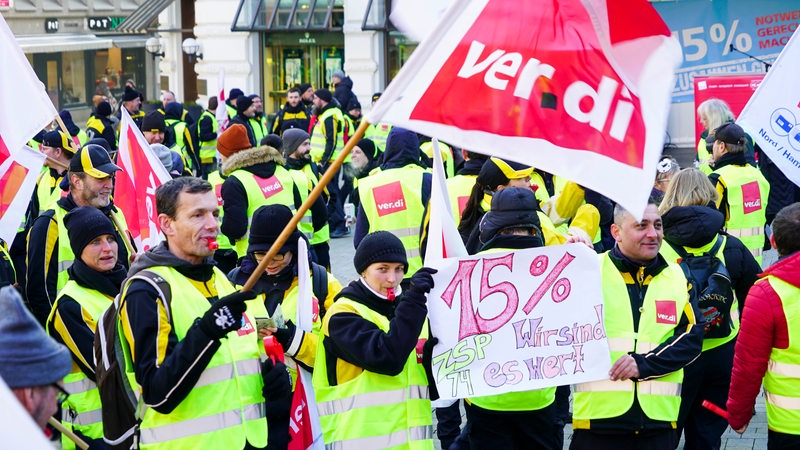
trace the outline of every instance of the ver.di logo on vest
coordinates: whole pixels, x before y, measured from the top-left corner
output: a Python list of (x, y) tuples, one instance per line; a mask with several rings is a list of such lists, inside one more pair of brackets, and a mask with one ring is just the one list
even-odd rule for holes
[(656, 323), (677, 325), (677, 313), (676, 302), (671, 300), (655, 300), (656, 314)]
[(392, 183), (377, 187), (373, 189), (375, 203), (379, 216), (383, 216), (408, 209), (407, 208), (400, 180)]
[(757, 180), (743, 185), (742, 184), (743, 208), (743, 213), (747, 214), (761, 210), (761, 197), (760, 190)]
[(275, 176), (265, 179), (255, 176), (255, 180), (256, 180), (265, 199), (270, 197), (279, 193), (283, 190), (283, 187), (279, 180)]

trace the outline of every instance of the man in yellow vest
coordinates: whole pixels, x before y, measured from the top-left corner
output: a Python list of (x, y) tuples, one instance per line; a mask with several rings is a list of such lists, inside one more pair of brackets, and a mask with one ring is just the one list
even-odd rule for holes
[(156, 111), (152, 111), (144, 117), (141, 126), (141, 130), (148, 144), (163, 144), (165, 140), (166, 125), (164, 117), (162, 114)]
[(49, 169), (40, 175), (37, 181), (36, 190), (29, 208), (30, 219), (34, 220), (41, 212), (51, 209), (59, 199), (68, 194), (60, 188), (61, 182), (67, 173), (67, 169), (77, 149), (72, 140), (64, 132), (54, 130), (48, 132), (44, 135), (41, 150), (48, 158), (43, 165)]
[(244, 93), (241, 89), (237, 88), (230, 89), (228, 98), (225, 101), (225, 105), (229, 120), (232, 120), (237, 114), (237, 106), (238, 98), (244, 95)]
[(420, 235), (431, 192), (431, 173), (422, 167), (419, 162), (419, 145), (416, 133), (395, 126), (390, 133), (380, 172), (359, 180), (359, 190), (360, 204), (357, 215), (353, 245), (357, 246), (367, 233), (382, 230), (389, 231), (401, 240), (406, 250), (408, 265), (404, 287), (408, 279), (423, 265), (420, 253)]
[(177, 102), (170, 102), (165, 107), (165, 112), (164, 119), (166, 128), (166, 132), (164, 144), (172, 150), (181, 154), (186, 168), (192, 173), (196, 175), (199, 165), (194, 136), (190, 129), (191, 125), (181, 118), (182, 105)]
[(215, 113), (219, 106), (217, 96), (213, 96), (209, 98), (207, 109), (203, 111), (197, 122), (197, 128), (196, 132), (199, 142), (200, 175), (206, 180), (208, 175), (217, 170), (217, 152), (216, 148), (218, 133), (218, 124)]
[[(141, 127), (141, 123), (145, 115), (144, 111), (141, 110), (141, 106), (142, 102), (141, 98), (141, 94), (130, 86), (126, 86), (123, 93), (121, 100), (122, 105), (127, 111), (136, 126)], [(117, 120), (121, 122), (121, 108), (116, 114)], [(117, 128), (117, 133), (120, 131)]]
[(619, 205), (615, 209), (611, 232), (616, 242), (616, 247), (600, 256), (604, 303), (603, 322), (611, 353), (611, 368), (608, 379), (574, 385), (573, 435), (570, 450), (638, 448), (673, 450), (677, 445), (676, 426), (679, 410), (684, 367), (701, 353), (704, 325), (689, 301), (687, 281), (680, 267), (665, 260), (659, 253), (663, 235), (661, 218), (655, 205), (649, 203), (640, 221)]
[(793, 203), (778, 212), (772, 223), (771, 243), (779, 255), (779, 260), (767, 269), (749, 291), (745, 302), (740, 331), (736, 342), (731, 382), (727, 406), (729, 425), (739, 434), (744, 433), (751, 419), (756, 398), (761, 392), (762, 378), (766, 396), (768, 431), (768, 450), (800, 448), (800, 355), (800, 333), (797, 326), (800, 313), (800, 203)]
[(102, 101), (97, 106), (92, 114), (87, 121), (86, 129), (86, 133), (89, 140), (96, 138), (102, 138), (106, 140), (112, 152), (116, 152), (118, 146), (116, 136), (114, 129), (114, 125), (110, 118), (112, 111), (111, 105), (106, 101)]
[[(321, 174), (327, 171), (331, 161), (335, 159), (344, 147), (344, 135), (347, 131), (343, 114), (335, 102), (330, 91), (324, 88), (315, 91), (313, 100), (316, 113), (316, 121), (312, 130), (310, 140), (311, 148), (310, 153), (313, 160), (318, 163)], [(341, 197), (340, 176), (342, 172), (341, 167), (333, 176), (327, 187), (329, 194), (327, 206), (328, 210), (328, 217), (332, 238), (339, 238), (349, 234), (349, 230), (345, 224), (343, 201)]]
[[(156, 191), (156, 205), (160, 227), (167, 240), (140, 255), (122, 289), (120, 315), (120, 338), (125, 356), (125, 373), (130, 383), (138, 392), (145, 406), (139, 429), (140, 450), (159, 449), (212, 448), (237, 450), (266, 448), (268, 441), (267, 416), (270, 398), (284, 398), (290, 390), (288, 373), (283, 363), (260, 362), (262, 350), (256, 331), (254, 318), (245, 313), (247, 301), (256, 297), (253, 291), (237, 292), (221, 271), (214, 266), (209, 242), (215, 239), (219, 231), (217, 220), (218, 203), (210, 184), (200, 178), (180, 177), (159, 186)], [(145, 271), (158, 275), (170, 291), (168, 295), (139, 275)]]
[(713, 142), (712, 155), (712, 166), (714, 171), (708, 176), (721, 196), (716, 207), (726, 216), (726, 232), (740, 239), (754, 256), (760, 265), (762, 261), (762, 254), (766, 241), (765, 227), (766, 221), (766, 210), (770, 187), (767, 181), (758, 169), (748, 164), (745, 158), (746, 142), (747, 138), (745, 132), (739, 125), (731, 122), (722, 125), (709, 134), (708, 141)]
[(129, 263), (129, 256), (135, 253), (135, 249), (129, 247), (129, 236), (122, 237), (128, 234), (124, 216), (116, 209), (111, 198), (114, 174), (121, 168), (112, 163), (107, 151), (99, 145), (89, 144), (78, 151), (71, 161), (68, 175), (69, 185), (69, 194), (57, 201), (53, 208), (42, 213), (34, 222), (28, 235), (27, 250), (28, 260), (26, 282), (27, 300), (35, 317), (44, 325), (59, 290), (63, 288), (68, 279), (67, 269), (71, 266), (75, 258), (71, 248), (63, 218), (70, 211), (81, 206), (91, 206), (98, 209), (111, 219), (117, 232), (116, 241), (124, 244), (119, 247), (119, 261), (127, 267)]
[(260, 143), (264, 137), (268, 134), (268, 128), (264, 111), (262, 98), (257, 94), (252, 94), (247, 97), (252, 101), (252, 103), (254, 110), (254, 115), (248, 120), (253, 130), (255, 139), (257, 143)]
[[(382, 154), (385, 149), (388, 136), (392, 128), (392, 125), (379, 122), (380, 123), (370, 125), (365, 133), (365, 137), (369, 138), (374, 142), (378, 152)], [(375, 104), (381, 96), (383, 92), (377, 92), (372, 95), (371, 105), (373, 108)]]
[[(164, 91), (161, 98), (162, 100), (162, 107), (157, 110), (161, 114), (166, 116), (166, 109), (168, 104), (175, 102), (179, 103), (176, 98), (174, 93), (171, 91)], [(195, 123), (194, 119), (183, 106), (181, 103), (181, 111), (179, 115), (175, 115), (175, 117), (184, 122), (186, 122), (187, 126), (192, 127)]]
[(281, 136), (286, 130), (296, 128), (305, 132), (309, 132), (310, 115), (309, 111), (301, 100), (301, 93), (299, 88), (293, 87), (287, 91), (287, 100), (284, 106), (278, 111), (273, 125), (272, 132)]
[(248, 96), (243, 95), (238, 98), (236, 103), (237, 113), (230, 121), (229, 126), (237, 123), (243, 125), (246, 129), (248, 138), (250, 142), (251, 147), (256, 147), (259, 143), (255, 136), (255, 132), (251, 120), (255, 117), (256, 109), (252, 99)]

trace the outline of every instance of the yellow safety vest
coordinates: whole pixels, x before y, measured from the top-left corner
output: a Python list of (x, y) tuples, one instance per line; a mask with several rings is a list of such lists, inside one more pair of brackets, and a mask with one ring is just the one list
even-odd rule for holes
[[(224, 179), (218, 170), (216, 170), (208, 174), (208, 181), (212, 186), (218, 201), (219, 210), (218, 221), (221, 227), (224, 213), (222, 198), (221, 193), (221, 189)], [(217, 237), (217, 241), (220, 250), (225, 250), (234, 248), (229, 239), (223, 233), (219, 233)]]
[[(638, 330), (634, 330), (629, 296), (624, 279), (606, 252), (600, 256), (602, 271), (604, 307), (604, 324), (609, 344), (612, 363), (629, 352), (646, 353), (652, 350), (672, 336), (688, 301), (688, 295), (685, 276), (679, 266), (671, 264), (651, 280), (643, 301)], [(658, 378), (644, 381), (621, 380), (617, 381), (607, 380), (576, 384), (574, 391), (573, 424), (575, 428), (590, 428), (590, 420), (611, 418), (620, 416), (629, 410), (636, 397), (644, 414), (652, 420), (674, 422), (678, 419), (683, 369)]]
[[(217, 139), (209, 141), (200, 141), (199, 157), (202, 164), (208, 164), (213, 163), (216, 159), (216, 149)], [(204, 110), (197, 122), (197, 134), (199, 137), (200, 131), (200, 122), (204, 120), (210, 120), (212, 124), (212, 129), (215, 135), (218, 130), (218, 124), (215, 116), (209, 110)]]
[(766, 391), (766, 401), (768, 425), (769, 429), (777, 432), (796, 435), (800, 434), (797, 426), (800, 421), (800, 346), (800, 328), (796, 319), (800, 314), (800, 301), (798, 301), (798, 287), (769, 274), (766, 278), (780, 299), (786, 320), (789, 340), (789, 346), (785, 349), (772, 348), (767, 371), (764, 380), (764, 387)]
[[(383, 375), (365, 370), (353, 379), (335, 386), (329, 386), (328, 381), (325, 347), (321, 342), (317, 348), (317, 354), (313, 379), (323, 435), (326, 448), (347, 450), (390, 449), (433, 449), (432, 418), (428, 384), (423, 365), (417, 361), (416, 352), (412, 351), (401, 373), (395, 376)], [(355, 313), (377, 326), (385, 333), (389, 330), (389, 320), (366, 306), (342, 296), (333, 305), (323, 320), (322, 339), (327, 339), (329, 318), (339, 312)]]
[(370, 232), (381, 230), (389, 231), (400, 239), (406, 251), (409, 268), (405, 275), (407, 279), (422, 267), (422, 259), (420, 255), (420, 230), (423, 219), (425, 207), (421, 202), (423, 174), (427, 171), (418, 165), (412, 164), (401, 168), (384, 170), (360, 180), (359, 185), (361, 207), (370, 224)]
[[(254, 136), (256, 141), (256, 145), (260, 145), (261, 139), (268, 133), (266, 132), (267, 128), (263, 120), (264, 119), (257, 119), (256, 116), (248, 119), (251, 127), (254, 133)], [(281, 151), (281, 148), (276, 150)]]
[(64, 191), (59, 187), (60, 183), (63, 179), (63, 176), (56, 178), (52, 176), (49, 169), (41, 173), (37, 182), (36, 193), (39, 204), (39, 211), (40, 213), (54, 208), (56, 203), (59, 199), (68, 195), (68, 191)]
[[(88, 378), (74, 362), (71, 371), (63, 380), (65, 390), (70, 394), (62, 406), (62, 424), (70, 430), (77, 431), (92, 439), (98, 439), (103, 437), (102, 414), (100, 395), (95, 382)], [(47, 321), (47, 333), (53, 334), (50, 324), (62, 298), (68, 296), (76, 301), (95, 323), (99, 322), (104, 312), (112, 303), (112, 299), (96, 290), (87, 288), (80, 285), (74, 280), (69, 280), (59, 293)], [(75, 449), (75, 443), (62, 434), (62, 450)]]
[(477, 175), (458, 175), (447, 179), (446, 183), (451, 206), (456, 226), (458, 226), (464, 209), (468, 201), (476, 181)]
[[(267, 427), (260, 359), (261, 347), (255, 328), (255, 320), (245, 312), (243, 329), (228, 333), (226, 338), (218, 340), (220, 346), (216, 351), (193, 388), (178, 406), (170, 414), (162, 414), (149, 407), (145, 410), (140, 427), (140, 449), (238, 449), (244, 448), (246, 442), (258, 448), (267, 446)], [(198, 318), (204, 315), (209, 307), (209, 301), (189, 280), (172, 268), (158, 266), (146, 269), (164, 278), (173, 293), (169, 314), (172, 328), (178, 340), (182, 340)], [(214, 268), (214, 283), (220, 298), (231, 293), (235, 290), (220, 270)], [(131, 386), (137, 386), (129, 345), (123, 341), (123, 351), (125, 355), (126, 371)], [(123, 291), (124, 298), (128, 284)]]
[[(324, 243), (330, 241), (330, 228), (329, 223), (326, 222), (322, 228), (314, 233), (310, 241), (310, 245), (314, 245)], [(318, 185), (319, 181), (316, 174), (314, 173), (310, 163), (303, 167), (302, 171), (311, 182), (314, 188)], [(327, 186), (323, 191), (327, 196)]]
[[(444, 162), (445, 174), (448, 179), (455, 176), (455, 170), (453, 153), (451, 147), (445, 143), (439, 142), (440, 151)], [(420, 144), (420, 150), (426, 154), (429, 158), (433, 159), (433, 142), (429, 141)]]
[(169, 149), (180, 154), (183, 160), (186, 169), (192, 172), (194, 171), (193, 164), (193, 160), (189, 152), (187, 143), (185, 141), (185, 132), (187, 125), (185, 122), (174, 119), (165, 119), (165, 123), (167, 127), (172, 127), (175, 135), (175, 144)]
[(371, 124), (367, 129), (365, 136), (373, 141), (378, 151), (382, 153), (385, 149), (388, 136), (392, 128), (392, 125), (384, 123), (380, 123), (376, 124)]
[(766, 219), (765, 215), (770, 187), (768, 183), (759, 170), (749, 165), (742, 166), (728, 165), (714, 171), (720, 178), (727, 189), (727, 200), (729, 207), (729, 215), (725, 224), (727, 233), (740, 239), (760, 265), (762, 261), (762, 254), (765, 241), (765, 229)]
[[(304, 203), (308, 197), (311, 189), (313, 189), (311, 182), (303, 171), (286, 169), (299, 189), (302, 202)], [(305, 213), (298, 225), (298, 230), (305, 235), (310, 243), (313, 239), (314, 234), (311, 209), (309, 208)]]
[(344, 144), (342, 128), (344, 127), (344, 118), (342, 112), (336, 106), (328, 109), (320, 115), (313, 128), (310, 139), (310, 146), (311, 144), (310, 154), (313, 160), (319, 164), (324, 154), (326, 141), (324, 122), (329, 117), (333, 117), (335, 138), (335, 146), (330, 158), (331, 161), (337, 157), (340, 151), (344, 148)]

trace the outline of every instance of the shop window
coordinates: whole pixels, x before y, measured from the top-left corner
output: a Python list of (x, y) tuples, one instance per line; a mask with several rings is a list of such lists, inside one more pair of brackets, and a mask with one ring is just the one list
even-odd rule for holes
[(62, 95), (64, 107), (77, 106), (81, 106), (85, 105), (88, 98), (86, 90), (86, 74), (85, 51), (72, 51), (70, 52), (63, 52), (62, 57)]

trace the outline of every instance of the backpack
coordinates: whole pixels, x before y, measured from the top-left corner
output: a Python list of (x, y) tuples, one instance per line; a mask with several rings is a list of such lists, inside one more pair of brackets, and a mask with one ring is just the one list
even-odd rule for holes
[(689, 283), (691, 300), (697, 304), (705, 319), (705, 338), (724, 338), (731, 334), (733, 327), (733, 323), (730, 312), (735, 298), (729, 273), (722, 261), (716, 255), (724, 245), (726, 239), (722, 235), (718, 235), (716, 243), (709, 251), (700, 255), (689, 254), (683, 247), (670, 244), (680, 257), (679, 263)]
[[(119, 334), (119, 313), (124, 303), (123, 295), (125, 288), (114, 300), (112, 304), (103, 314), (98, 323), (94, 343), (94, 348), (96, 367), (96, 383), (101, 400), (104, 441), (113, 449), (125, 450), (138, 447), (138, 428), (144, 413), (145, 403), (130, 384), (125, 372), (125, 351), (122, 346)], [(144, 270), (128, 278), (122, 285), (127, 287), (132, 280), (142, 280), (151, 284), (158, 292), (169, 315), (171, 298), (171, 289), (162, 277), (156, 273)]]

